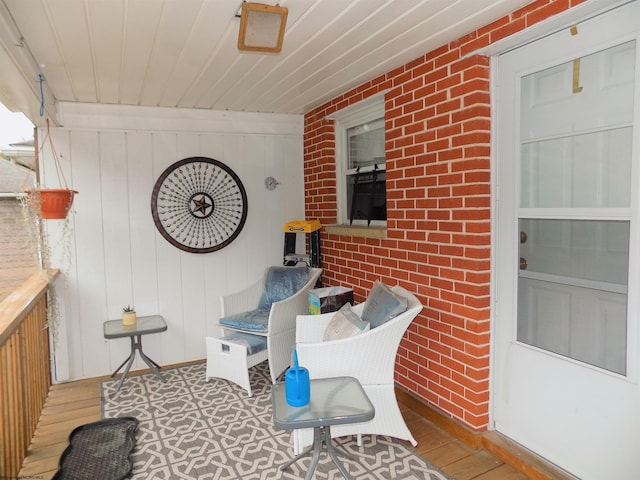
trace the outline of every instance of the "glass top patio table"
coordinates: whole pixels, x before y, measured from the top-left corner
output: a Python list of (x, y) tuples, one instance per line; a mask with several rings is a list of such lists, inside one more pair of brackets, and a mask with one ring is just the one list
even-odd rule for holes
[(124, 372), (116, 388), (116, 393), (120, 390), (127, 376), (135, 358), (137, 351), (144, 362), (149, 366), (152, 371), (162, 382), (167, 382), (158, 371), (162, 367), (143, 352), (141, 339), (143, 335), (163, 332), (167, 330), (167, 325), (163, 317), (159, 315), (137, 317), (135, 325), (123, 325), (121, 320), (110, 320), (103, 323), (103, 334), (105, 339), (113, 339), (126, 337), (130, 337), (130, 354), (123, 362), (113, 373), (110, 377), (114, 377), (126, 363)]
[(123, 325), (121, 320), (111, 320), (104, 322), (103, 326), (104, 338), (111, 339), (125, 337), (130, 337), (136, 335), (143, 335), (162, 332), (167, 330), (167, 326), (163, 317), (159, 315), (153, 315), (149, 316), (145, 316), (137, 317), (135, 325)]
[(358, 380), (352, 377), (336, 377), (334, 378), (314, 379), (310, 380), (310, 401), (307, 405), (300, 407), (294, 407), (286, 403), (285, 384), (281, 382), (274, 385), (272, 391), (273, 420), (276, 427), (284, 429), (314, 428), (314, 444), (279, 468), (283, 470), (307, 454), (312, 453), (312, 459), (305, 480), (311, 480), (324, 442), (328, 454), (346, 479), (351, 478), (343, 465), (338, 459), (332, 445), (330, 427), (332, 425), (355, 423), (371, 420), (375, 414), (375, 409)]

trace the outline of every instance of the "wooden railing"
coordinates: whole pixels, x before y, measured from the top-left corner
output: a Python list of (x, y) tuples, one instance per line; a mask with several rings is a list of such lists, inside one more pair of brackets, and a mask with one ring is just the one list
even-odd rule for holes
[(48, 331), (46, 327), (47, 317), (47, 298), (46, 293), (49, 287), (47, 275), (43, 272), (37, 272), (22, 285), (8, 296), (0, 305), (0, 478), (17, 478), (38, 421), (51, 384)]

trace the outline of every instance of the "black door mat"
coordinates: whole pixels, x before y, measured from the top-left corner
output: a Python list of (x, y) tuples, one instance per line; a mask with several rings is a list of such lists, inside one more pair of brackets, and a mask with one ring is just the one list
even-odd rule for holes
[(128, 457), (135, 446), (135, 433), (139, 421), (133, 417), (121, 417), (119, 418), (107, 419), (77, 427), (71, 433), (69, 437), (69, 444), (61, 455), (59, 468), (52, 480), (121, 480), (130, 475), (133, 466)]

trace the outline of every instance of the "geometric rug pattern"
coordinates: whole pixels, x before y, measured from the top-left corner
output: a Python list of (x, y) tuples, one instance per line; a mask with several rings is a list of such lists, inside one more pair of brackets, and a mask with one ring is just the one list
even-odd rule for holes
[[(133, 462), (132, 479), (147, 479), (160, 480), (189, 479), (242, 480), (303, 479), (310, 461), (309, 455), (282, 472), (278, 467), (294, 456), (290, 431), (274, 427), (271, 411), (271, 384), (266, 361), (250, 369), (253, 397), (247, 397), (245, 391), (233, 383), (218, 379), (205, 382), (205, 364), (201, 363), (162, 370), (166, 383), (161, 382), (153, 373), (127, 377), (120, 391), (116, 392), (117, 380), (101, 382), (102, 418), (135, 417), (139, 420), (135, 447), (130, 458)], [(333, 439), (339, 457), (352, 477), (359, 480), (403, 479), (418, 480), (449, 480), (450, 478), (398, 440), (383, 436), (362, 436), (362, 447), (357, 446), (355, 437), (347, 436)], [(342, 479), (342, 476), (323, 450), (314, 477), (316, 479)]]

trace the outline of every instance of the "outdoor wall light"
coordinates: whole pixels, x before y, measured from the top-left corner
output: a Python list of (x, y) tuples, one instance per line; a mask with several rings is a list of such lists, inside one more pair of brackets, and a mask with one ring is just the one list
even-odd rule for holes
[(238, 40), (238, 50), (258, 52), (277, 53), (281, 51), (288, 12), (288, 8), (284, 7), (246, 2), (242, 4), (240, 16), (240, 26)]

